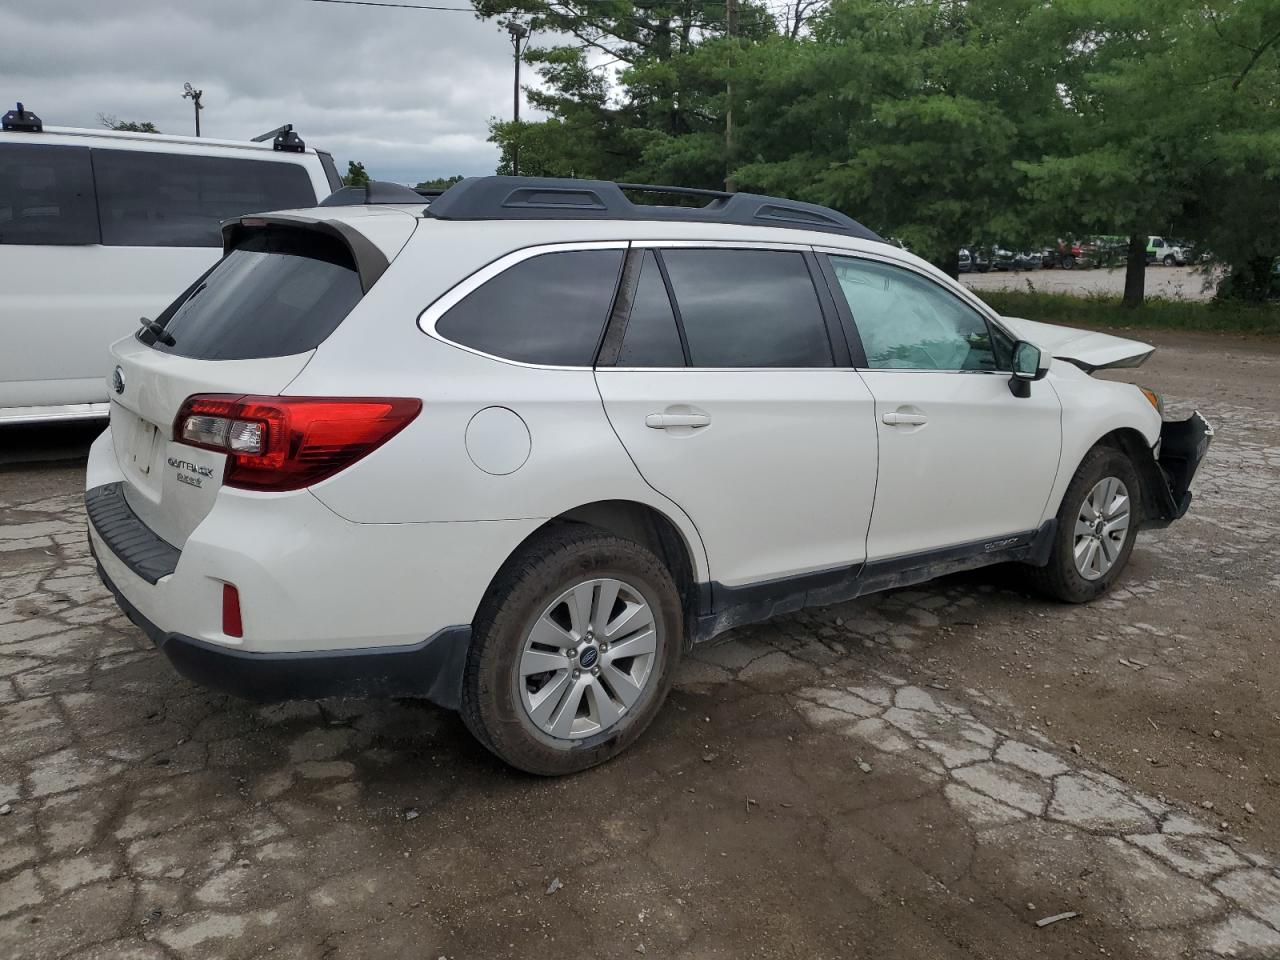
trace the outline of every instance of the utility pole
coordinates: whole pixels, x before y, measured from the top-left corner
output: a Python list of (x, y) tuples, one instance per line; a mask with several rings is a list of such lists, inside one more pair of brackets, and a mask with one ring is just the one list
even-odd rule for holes
[[(732, 178), (733, 160), (733, 87), (731, 72), (727, 85), (727, 94), (725, 128), (725, 191), (731, 193), (736, 192), (736, 184)], [(730, 40), (730, 67), (732, 68), (736, 49), (735, 42), (738, 32), (738, 23), (739, 5), (738, 0), (727, 0), (727, 35)]]
[(520, 70), (522, 46), (526, 46), (529, 35), (529, 29), (517, 21), (512, 20), (507, 23), (507, 29), (513, 46), (514, 56), (513, 115), (514, 122), (512, 148), (512, 176), (519, 176), (520, 104)]
[(192, 100), (193, 104), (195, 121), (195, 133), (196, 137), (201, 137), (200, 112), (203, 108), (201, 100), (204, 91), (194, 89), (190, 83), (186, 81), (184, 88), (183, 98)]

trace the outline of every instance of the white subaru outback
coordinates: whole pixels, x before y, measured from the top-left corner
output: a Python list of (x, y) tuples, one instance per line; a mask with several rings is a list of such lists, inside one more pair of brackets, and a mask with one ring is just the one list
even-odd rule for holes
[[(483, 745), (514, 766), (545, 775), (578, 771), (615, 755), (640, 735), (662, 705), (683, 650), (740, 624), (997, 562), (1022, 561), (1042, 590), (1071, 603), (1097, 598), (1120, 576), (1140, 527), (1166, 524), (1187, 511), (1190, 483), (1213, 433), (1201, 417), (1162, 423), (1160, 398), (1146, 389), (1090, 378), (1095, 369), (1139, 364), (1153, 348), (1133, 341), (999, 316), (948, 277), (836, 211), (784, 199), (583, 181), (490, 177), (465, 180), (431, 202), (392, 184), (340, 191), (319, 208), (241, 218), (224, 225), (225, 256), (140, 333), (112, 346), (110, 428), (93, 446), (86, 477), (90, 538), (104, 580), (125, 610), (187, 677), (249, 698), (414, 695), (457, 710)], [(639, 203), (676, 196), (687, 206)]]

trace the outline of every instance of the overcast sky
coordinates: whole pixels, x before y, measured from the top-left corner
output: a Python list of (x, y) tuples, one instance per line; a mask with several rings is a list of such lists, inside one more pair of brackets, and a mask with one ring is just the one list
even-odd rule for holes
[[(153, 121), (164, 133), (193, 133), (192, 102), (181, 98), (184, 80), (203, 90), (202, 133), (209, 137), (246, 139), (290, 121), (310, 146), (331, 150), (344, 172), (347, 160), (361, 160), (374, 178), (413, 183), (436, 176), (491, 174), (497, 162), (497, 148), (486, 142), (488, 118), (511, 114), (512, 51), (505, 31), (466, 12), (403, 11), (298, 0), (0, 0), (0, 102), (21, 100), (49, 125), (96, 126), (99, 112), (124, 120)], [(466, 0), (417, 0), (466, 7)]]

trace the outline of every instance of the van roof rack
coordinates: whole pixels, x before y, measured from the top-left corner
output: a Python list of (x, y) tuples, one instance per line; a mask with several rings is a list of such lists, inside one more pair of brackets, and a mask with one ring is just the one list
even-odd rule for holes
[(397, 183), (372, 180), (363, 185), (342, 187), (320, 202), (320, 206), (399, 204), (423, 204), (431, 191), (422, 192)]
[(22, 102), (16, 102), (16, 109), (7, 111), (0, 119), (0, 129), (7, 131), (31, 132), (36, 133), (42, 132), (43, 128), (41, 119), (31, 111), (26, 110)]
[[(465, 179), (453, 185), (431, 203), (426, 215), (443, 220), (540, 220), (555, 219), (659, 221), (730, 224), (814, 230), (879, 241), (883, 238), (845, 214), (820, 205), (769, 196), (680, 187), (562, 178), (490, 176)], [(682, 197), (708, 199), (704, 205), (695, 207), (632, 202), (627, 193), (658, 197)]]
[(305, 142), (294, 132), (292, 124), (284, 124), (279, 127), (253, 138), (250, 142), (263, 142), (273, 140), (273, 150), (285, 152), (304, 152), (306, 148)]

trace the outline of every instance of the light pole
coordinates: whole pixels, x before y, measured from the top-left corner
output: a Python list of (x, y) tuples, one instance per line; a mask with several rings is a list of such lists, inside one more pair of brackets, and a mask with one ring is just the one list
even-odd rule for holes
[(512, 176), (519, 176), (519, 147), (520, 133), (519, 129), (520, 111), (520, 68), (522, 45), (526, 46), (530, 30), (518, 21), (512, 20), (507, 23), (507, 29), (513, 46), (514, 56), (513, 116), (514, 120), (512, 147)]
[(190, 83), (186, 81), (184, 88), (183, 98), (191, 99), (193, 102), (195, 121), (195, 133), (196, 137), (201, 137), (200, 118), (200, 112), (203, 108), (201, 101), (203, 91), (194, 89)]

